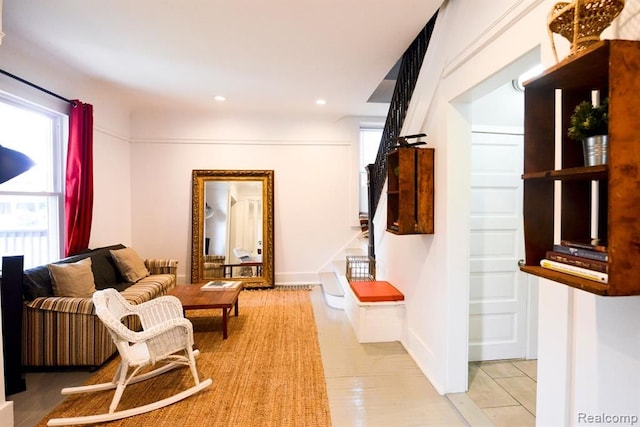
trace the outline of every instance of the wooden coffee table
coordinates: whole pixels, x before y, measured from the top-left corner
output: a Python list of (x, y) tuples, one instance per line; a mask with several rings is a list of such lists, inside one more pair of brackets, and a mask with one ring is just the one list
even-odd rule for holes
[(233, 288), (216, 290), (204, 291), (199, 290), (205, 283), (184, 285), (178, 285), (169, 291), (169, 295), (176, 296), (181, 302), (184, 310), (203, 309), (222, 309), (223, 325), (223, 339), (228, 338), (228, 315), (233, 307), (236, 318), (238, 315), (238, 297), (240, 292), (243, 288), (243, 284), (241, 281), (238, 286)]

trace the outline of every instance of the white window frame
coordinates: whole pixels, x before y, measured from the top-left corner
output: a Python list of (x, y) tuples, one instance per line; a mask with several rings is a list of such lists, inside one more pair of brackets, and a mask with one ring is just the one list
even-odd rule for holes
[(375, 151), (377, 153), (384, 128), (384, 124), (370, 124), (366, 125), (361, 125), (359, 133), (359, 154), (358, 158), (359, 176), (359, 210), (361, 214), (368, 214), (368, 192), (367, 179), (368, 181), (366, 166), (375, 162), (375, 154), (372, 159), (367, 157), (370, 152), (365, 145), (368, 143), (368, 139), (365, 135), (365, 133), (378, 133), (379, 131), (380, 136), (377, 140), (378, 145), (376, 146)]
[[(51, 187), (45, 191), (6, 190), (4, 185), (0, 184), (0, 196), (16, 197), (16, 203), (22, 197), (46, 197), (49, 205), (47, 224), (47, 234), (44, 243), (36, 238), (25, 238), (21, 240), (20, 236), (16, 236), (12, 239), (0, 237), (0, 251), (4, 255), (25, 255), (24, 267), (28, 268), (54, 261), (62, 257), (64, 249), (64, 188), (65, 158), (66, 142), (68, 135), (68, 116), (29, 102), (0, 91), (0, 103), (4, 104), (46, 117), (51, 121), (51, 159), (52, 163), (51, 174), (48, 178), (51, 182)], [(19, 151), (20, 147), (9, 147)]]

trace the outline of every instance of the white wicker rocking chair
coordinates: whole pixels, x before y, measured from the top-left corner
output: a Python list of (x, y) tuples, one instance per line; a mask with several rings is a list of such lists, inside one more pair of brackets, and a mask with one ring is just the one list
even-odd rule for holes
[[(207, 387), (213, 382), (210, 378), (200, 382), (197, 372), (195, 358), (199, 352), (193, 349), (193, 334), (191, 322), (184, 317), (183, 309), (179, 300), (172, 296), (163, 296), (138, 305), (130, 305), (114, 288), (94, 292), (93, 299), (97, 314), (111, 334), (121, 358), (121, 362), (111, 382), (63, 389), (61, 394), (72, 394), (116, 389), (108, 413), (70, 418), (49, 419), (48, 425), (52, 426), (85, 424), (106, 422), (141, 414), (175, 403)], [(119, 401), (127, 385), (151, 378), (182, 365), (188, 365), (195, 382), (194, 386), (165, 399), (142, 406), (116, 412)], [(139, 317), (143, 330), (138, 332), (128, 329), (121, 320), (134, 314)], [(166, 364), (144, 374), (138, 375), (139, 370), (148, 365), (154, 365), (158, 361)], [(133, 369), (129, 376), (129, 367)]]

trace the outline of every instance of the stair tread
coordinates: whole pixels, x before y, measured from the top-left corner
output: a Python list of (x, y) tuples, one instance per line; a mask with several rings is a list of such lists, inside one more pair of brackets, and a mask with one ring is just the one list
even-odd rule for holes
[(364, 256), (368, 254), (361, 248), (348, 248), (346, 249), (345, 250), (345, 254), (348, 255), (362, 255)]
[(320, 279), (322, 286), (324, 292), (329, 295), (336, 296), (344, 296), (344, 292), (341, 286), (338, 281), (337, 275), (333, 272), (321, 272), (320, 275)]

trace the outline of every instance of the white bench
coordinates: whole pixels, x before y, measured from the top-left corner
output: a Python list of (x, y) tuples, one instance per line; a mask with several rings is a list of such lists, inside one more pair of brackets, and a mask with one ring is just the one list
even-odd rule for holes
[(405, 313), (405, 305), (404, 296), (389, 283), (380, 281), (372, 282), (354, 282), (355, 287), (370, 286), (373, 292), (363, 292), (358, 296), (345, 276), (340, 276), (339, 280), (344, 292), (344, 309), (357, 337), (358, 343), (400, 341)]

